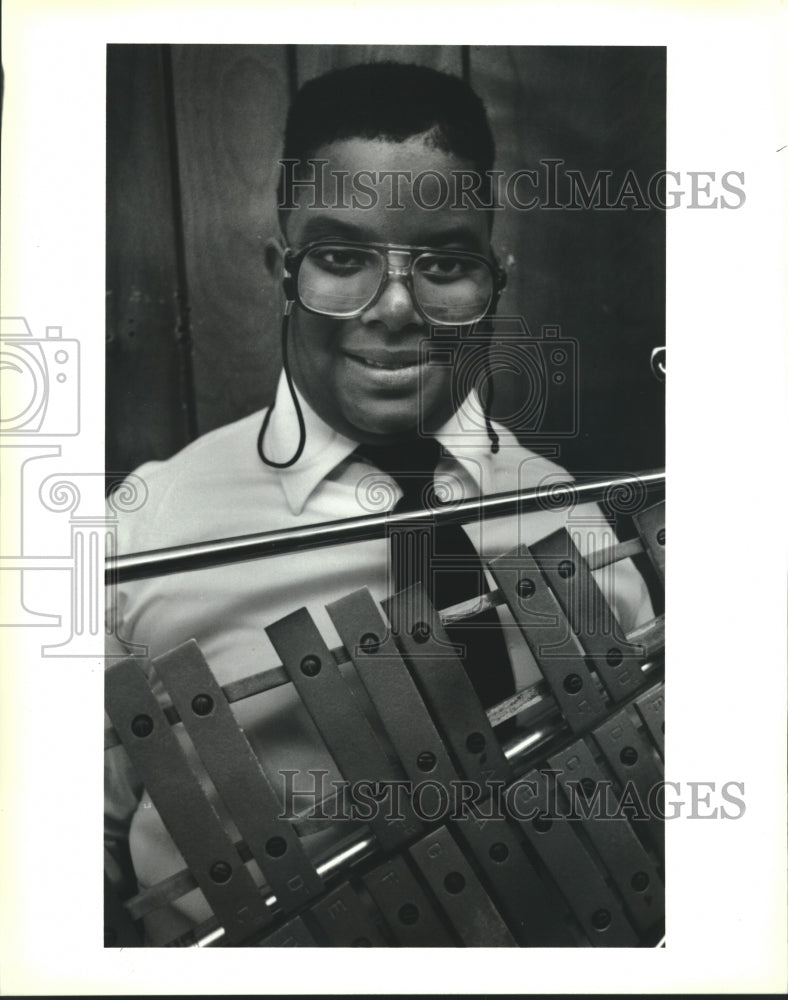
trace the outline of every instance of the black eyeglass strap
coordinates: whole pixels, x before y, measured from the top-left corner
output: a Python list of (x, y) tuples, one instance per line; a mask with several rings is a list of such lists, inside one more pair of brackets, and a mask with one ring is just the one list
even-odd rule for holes
[(287, 337), (289, 326), (289, 319), (292, 308), (292, 299), (288, 297), (282, 317), (281, 332), (281, 348), (283, 360), (283, 368), (287, 384), (296, 414), (299, 428), (299, 442), (295, 453), (288, 461), (280, 463), (267, 458), (264, 452), (264, 439), (275, 405), (275, 400), (266, 412), (257, 441), (257, 448), (258, 454), (264, 464), (270, 467), (282, 469), (290, 467), (296, 463), (302, 455), (306, 441), (306, 435), (305, 424), (301, 407), (295, 389), (288, 362)]

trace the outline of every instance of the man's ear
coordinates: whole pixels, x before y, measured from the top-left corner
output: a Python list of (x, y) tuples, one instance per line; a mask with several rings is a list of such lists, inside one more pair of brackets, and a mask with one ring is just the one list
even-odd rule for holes
[(266, 241), (264, 249), (264, 261), (266, 270), (269, 275), (277, 284), (281, 283), (283, 276), (283, 264), (285, 248), (282, 241), (279, 237), (269, 237)]

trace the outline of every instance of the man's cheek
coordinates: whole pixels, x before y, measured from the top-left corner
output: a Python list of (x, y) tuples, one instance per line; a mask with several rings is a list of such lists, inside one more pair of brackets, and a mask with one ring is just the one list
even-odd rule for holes
[(419, 388), (420, 404), (424, 406), (434, 406), (444, 402), (451, 392), (451, 375), (444, 367), (427, 366), (421, 377)]

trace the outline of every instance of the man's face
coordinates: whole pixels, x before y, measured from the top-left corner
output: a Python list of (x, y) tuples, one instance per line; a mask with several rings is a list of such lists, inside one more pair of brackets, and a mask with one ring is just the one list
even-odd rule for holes
[[(357, 440), (376, 441), (414, 431), (418, 427), (435, 430), (452, 414), (451, 367), (420, 364), (420, 343), (430, 335), (429, 324), (419, 315), (407, 286), (396, 277), (389, 280), (378, 299), (355, 319), (339, 319), (316, 315), (294, 305), (288, 351), (292, 373), (298, 387), (313, 409), (333, 428)], [(312, 207), (312, 192), (297, 188), (299, 208), (289, 212), (285, 236), (294, 252), (316, 239), (342, 239), (362, 243), (385, 243), (471, 251), (489, 256), (489, 230), (487, 214), (477, 209), (452, 209), (450, 197), (437, 210), (427, 210), (414, 202), (410, 183), (403, 177), (399, 182), (400, 209), (391, 208), (392, 179), (379, 179), (382, 171), (408, 171), (412, 179), (423, 171), (437, 171), (446, 177), (452, 192), (450, 172), (471, 167), (469, 163), (430, 145), (420, 135), (400, 142), (354, 138), (336, 141), (320, 148), (314, 158), (326, 160), (327, 191), (333, 190), (330, 171), (371, 171), (376, 179), (377, 204), (370, 208)], [(429, 182), (421, 190), (422, 201), (436, 200), (437, 186)], [(348, 181), (347, 203), (353, 189)]]

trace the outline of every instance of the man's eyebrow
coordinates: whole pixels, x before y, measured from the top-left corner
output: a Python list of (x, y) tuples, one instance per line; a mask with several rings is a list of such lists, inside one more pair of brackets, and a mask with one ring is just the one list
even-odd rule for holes
[[(324, 238), (343, 239), (360, 242), (381, 242), (374, 231), (346, 220), (342, 220), (332, 214), (323, 216), (313, 215), (306, 221), (301, 236), (301, 244)], [(470, 249), (479, 252), (483, 251), (482, 241), (474, 229), (462, 223), (435, 230), (434, 224), (418, 233), (413, 245), (440, 248)]]
[(371, 234), (362, 227), (352, 223), (338, 219), (335, 215), (325, 216), (312, 216), (306, 221), (301, 235), (301, 239), (303, 243), (324, 237), (354, 240), (362, 242), (370, 240)]
[(463, 224), (458, 224), (441, 230), (437, 232), (433, 229), (425, 230), (423, 236), (419, 235), (419, 244), (439, 248), (454, 247), (460, 249), (471, 249), (479, 252), (483, 249), (479, 235), (470, 227)]

